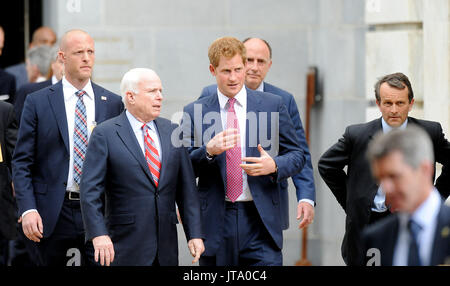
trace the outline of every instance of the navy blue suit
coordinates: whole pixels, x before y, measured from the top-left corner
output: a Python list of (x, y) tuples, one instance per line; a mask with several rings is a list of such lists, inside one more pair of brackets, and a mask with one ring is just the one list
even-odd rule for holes
[[(295, 100), (292, 94), (268, 83), (264, 82), (264, 92), (268, 92), (280, 96), (286, 107), (293, 124), (301, 147), (304, 152), (306, 162), (301, 172), (292, 176), (292, 180), (295, 186), (296, 190), (297, 201), (304, 199), (309, 199), (315, 202), (315, 189), (313, 171), (309, 149), (306, 139), (302, 123)], [(282, 214), (281, 218), (283, 226), (282, 229), (289, 229), (289, 202), (288, 183), (287, 179), (280, 181), (280, 199)], [(200, 98), (211, 95), (216, 93), (217, 89), (217, 84), (207, 86), (203, 89)]]
[[(370, 248), (376, 248), (380, 251), (381, 265), (379, 266), (392, 266), (396, 242), (397, 242), (399, 231), (399, 219), (397, 213), (381, 220), (376, 223), (371, 225), (364, 229), (362, 239), (364, 246), (364, 255)], [(448, 264), (450, 261), (450, 236), (449, 232), (450, 226), (450, 207), (446, 206), (442, 204), (438, 215), (436, 228), (433, 243), (430, 261), (430, 265)], [(362, 258), (366, 260), (370, 259), (371, 257)]]
[[(248, 183), (260, 222), (257, 228), (268, 233), (268, 243), (275, 243), (275, 247), (281, 251), (283, 245), (280, 198), (280, 190), (278, 182), (287, 178), (299, 172), (305, 164), (305, 157), (304, 152), (298, 143), (292, 122), (280, 97), (270, 94), (247, 89), (247, 114), (251, 113), (256, 114), (257, 126), (249, 126), (248, 120), (246, 130), (246, 157), (261, 157), (256, 145), (260, 142), (261, 122), (259, 117), (260, 113), (279, 113), (279, 120), (275, 136), (279, 136), (279, 142), (277, 146), (273, 146), (273, 140), (271, 148), (278, 148), (278, 153), (272, 156), (278, 168), (278, 173), (262, 176), (247, 176)], [(195, 173), (198, 178), (198, 189), (200, 198), (203, 232), (205, 236), (205, 251), (204, 256), (214, 256), (223, 245), (223, 238), (228, 226), (223, 222), (226, 215), (225, 189), (226, 183), (226, 151), (209, 161), (206, 156), (206, 143), (223, 129), (219, 120), (219, 130), (215, 128), (213, 132), (209, 135), (215, 122), (207, 119), (208, 113), (218, 115), (220, 121), (220, 109), (217, 92), (212, 95), (202, 98), (184, 107), (185, 116), (182, 125), (186, 143), (190, 145), (189, 150)], [(267, 121), (268, 134), (271, 134), (271, 116), (267, 116)], [(257, 132), (256, 136), (249, 137), (249, 132)], [(198, 118), (204, 122), (195, 122)], [(260, 253), (263, 257), (265, 253)]]
[[(172, 131), (178, 126), (163, 118), (158, 118), (154, 120), (159, 135), (162, 155), (161, 170), (158, 187), (154, 183), (143, 152), (132, 129), (125, 112), (119, 116), (107, 121), (95, 128), (90, 140), (83, 169), (83, 175), (81, 185), (81, 204), (87, 240), (102, 235), (110, 235), (115, 251), (114, 265), (152, 265), (156, 258), (160, 265), (178, 265), (177, 219), (175, 201), (178, 206), (187, 240), (194, 238), (201, 238), (200, 206), (192, 166), (186, 148), (174, 146), (171, 142)], [(100, 198), (106, 193), (105, 206)], [(106, 210), (105, 217), (102, 212), (104, 206)]]
[(4, 100), (9, 103), (14, 104), (14, 100), (16, 91), (16, 81), (13, 75), (1, 69), (0, 70), (0, 96), (5, 97), (5, 98), (1, 100)]
[[(70, 157), (69, 144), (69, 138), (64, 99), (62, 81), (58, 83), (30, 94), (26, 97), (18, 135), (17, 145), (13, 158), (13, 178), (19, 210), (19, 215), (30, 209), (37, 209), (43, 221), (43, 239), (51, 237), (59, 218), (65, 198)], [(123, 104), (120, 97), (93, 83), (92, 84), (95, 101), (95, 122), (100, 123), (107, 119), (118, 115), (123, 109)]]

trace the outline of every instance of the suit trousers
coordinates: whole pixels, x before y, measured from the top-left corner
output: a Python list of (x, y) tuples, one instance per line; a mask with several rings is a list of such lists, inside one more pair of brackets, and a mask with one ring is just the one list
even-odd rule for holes
[(74, 200), (70, 200), (66, 197), (64, 200), (63, 205), (54, 230), (50, 236), (43, 239), (38, 244), (38, 249), (44, 266), (94, 266), (99, 264), (94, 262), (94, 249), (91, 241), (85, 242), (85, 234), (80, 205), (80, 201)]
[(266, 229), (259, 215), (254, 202), (226, 202), (226, 208), (223, 232), (223, 240), (215, 256), (201, 256), (199, 263), (200, 266), (282, 266), (282, 254), (281, 249), (279, 249)]

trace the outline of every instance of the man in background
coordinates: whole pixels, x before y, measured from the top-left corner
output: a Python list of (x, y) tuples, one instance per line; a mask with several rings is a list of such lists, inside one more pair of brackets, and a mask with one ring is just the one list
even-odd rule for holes
[(23, 85), (17, 92), (15, 97), (15, 101), (14, 105), (16, 117), (20, 126), (20, 118), (22, 113), (23, 107), (24, 102), (27, 95), (33, 92), (41, 89), (48, 86), (55, 84), (62, 79), (63, 73), (63, 64), (61, 60), (58, 56), (59, 47), (55, 46), (51, 47), (49, 52), (50, 56), (50, 61), (47, 66), (46, 79), (45, 81), (29, 83)]
[[(13, 75), (7, 72), (2, 69), (0, 69), (0, 100), (2, 100), (12, 104), (14, 103), (14, 96), (16, 92), (16, 81)], [(0, 56), (1, 56), (5, 41), (5, 33), (1, 25), (0, 28)]]
[[(28, 47), (27, 52), (33, 48), (39, 46), (43, 45), (52, 46), (56, 43), (57, 39), (55, 32), (51, 28), (46, 26), (42, 26), (37, 29), (33, 32), (32, 39)], [(11, 66), (6, 68), (5, 71), (15, 76), (16, 82), (16, 91), (23, 85), (30, 82), (30, 76), (27, 71), (26, 62), (22, 62)]]
[(370, 166), (365, 155), (369, 143), (378, 131), (389, 132), (394, 129), (403, 129), (413, 124), (425, 130), (431, 138), (434, 148), (434, 159), (443, 165), (441, 174), (436, 181), (436, 188), (444, 199), (448, 197), (450, 193), (450, 144), (445, 137), (440, 123), (417, 119), (408, 116), (414, 104), (414, 94), (408, 77), (400, 72), (382, 76), (376, 83), (374, 88), (376, 102), (382, 115), (381, 117), (366, 123), (353, 125), (347, 127), (342, 137), (321, 156), (318, 165), (319, 173), (332, 192), (338, 202), (346, 213), (346, 228), (341, 250), (343, 259), (347, 265), (362, 265), (362, 245), (360, 240), (361, 232), (364, 227), (390, 215), (391, 211), (380, 186), (375, 182), (371, 173)]

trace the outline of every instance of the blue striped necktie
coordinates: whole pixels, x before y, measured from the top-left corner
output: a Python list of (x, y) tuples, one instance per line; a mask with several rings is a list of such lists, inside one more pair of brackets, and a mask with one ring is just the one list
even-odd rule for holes
[(75, 94), (78, 98), (75, 109), (74, 134), (73, 138), (74, 142), (74, 150), (73, 154), (74, 160), (74, 172), (73, 174), (74, 180), (79, 186), (80, 182), (82, 173), (82, 168), (87, 148), (88, 141), (87, 120), (86, 107), (83, 101), (83, 96), (87, 93), (82, 90), (78, 90)]

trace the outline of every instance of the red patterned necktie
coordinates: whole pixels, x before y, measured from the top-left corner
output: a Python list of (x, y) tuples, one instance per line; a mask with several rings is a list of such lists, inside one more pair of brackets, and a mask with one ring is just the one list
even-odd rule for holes
[(144, 132), (144, 137), (145, 155), (147, 163), (151, 173), (153, 179), (155, 183), (156, 187), (158, 187), (161, 165), (159, 154), (154, 142), (152, 138), (150, 137), (149, 132), (149, 128), (145, 123), (142, 127)]
[[(241, 195), (243, 191), (243, 187), (242, 168), (240, 167), (241, 161), (241, 146), (239, 140), (237, 145), (231, 149), (226, 151), (226, 164), (227, 184), (226, 194), (229, 199), (233, 202)], [(234, 108), (235, 98), (230, 98), (228, 101), (227, 124), (226, 128), (235, 128), (239, 131), (239, 125)]]

